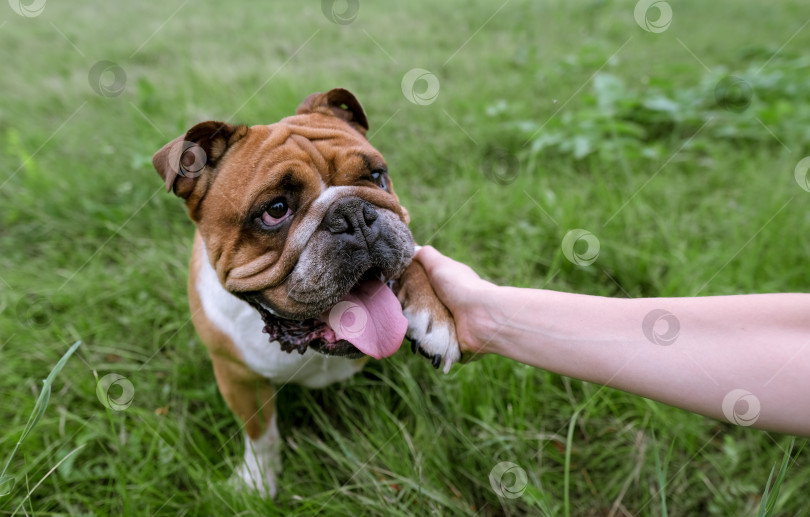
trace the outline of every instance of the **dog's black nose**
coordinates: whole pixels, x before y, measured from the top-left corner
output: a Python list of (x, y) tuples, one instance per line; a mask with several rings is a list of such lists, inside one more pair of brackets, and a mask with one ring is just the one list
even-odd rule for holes
[(323, 225), (329, 232), (351, 240), (357, 239), (360, 243), (371, 244), (378, 238), (380, 225), (377, 221), (379, 216), (377, 210), (368, 202), (359, 198), (352, 197), (339, 200), (331, 206), (323, 220)]

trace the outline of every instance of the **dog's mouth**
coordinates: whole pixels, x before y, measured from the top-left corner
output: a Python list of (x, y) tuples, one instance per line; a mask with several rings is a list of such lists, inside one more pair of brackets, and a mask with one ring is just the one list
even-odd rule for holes
[(303, 320), (291, 320), (279, 317), (259, 303), (255, 305), (265, 324), (263, 332), (268, 334), (270, 342), (277, 341), (285, 352), (303, 354), (309, 347), (324, 354), (355, 358), (367, 355), (379, 359), (393, 355), (399, 348), (407, 330), (407, 323), (398, 300), (390, 287), (390, 283), (379, 271), (369, 271), (333, 306), (316, 317)]

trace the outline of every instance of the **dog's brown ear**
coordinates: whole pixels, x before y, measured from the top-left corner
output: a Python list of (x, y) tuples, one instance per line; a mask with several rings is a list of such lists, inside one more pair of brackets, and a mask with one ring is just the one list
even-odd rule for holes
[(329, 115), (333, 115), (345, 121), (365, 136), (369, 128), (366, 115), (361, 105), (354, 95), (346, 89), (337, 88), (324, 93), (314, 93), (308, 96), (296, 110), (296, 114), (304, 114), (317, 112)]
[(207, 121), (194, 126), (183, 135), (168, 143), (154, 155), (152, 161), (155, 168), (164, 180), (167, 191), (172, 191), (181, 198), (188, 199), (201, 177), (205, 176), (204, 183), (208, 184), (212, 178), (206, 172), (214, 169), (218, 161), (225, 153), (227, 149), (247, 133), (247, 126), (213, 121)]

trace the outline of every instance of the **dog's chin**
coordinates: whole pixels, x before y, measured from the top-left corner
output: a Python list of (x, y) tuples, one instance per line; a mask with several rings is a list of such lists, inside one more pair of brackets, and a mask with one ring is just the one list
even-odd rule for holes
[(356, 359), (366, 355), (348, 341), (338, 338), (322, 316), (328, 312), (361, 281), (374, 278), (386, 283), (386, 279), (376, 267), (356, 276), (358, 277), (342, 289), (337, 290), (324, 299), (309, 303), (304, 310), (295, 314), (285, 313), (278, 309), (268, 307), (266, 303), (257, 298), (250, 301), (251, 305), (258, 311), (265, 325), (262, 332), (268, 334), (269, 342), (278, 342), (282, 350), (288, 353), (296, 352), (303, 354), (310, 349), (325, 355)]
[(359, 358), (365, 355), (353, 345), (347, 341), (337, 338), (329, 326), (319, 318), (310, 318), (302, 320), (285, 319), (275, 315), (261, 306), (257, 309), (265, 325), (262, 332), (267, 334), (270, 342), (277, 342), (283, 351), (290, 353), (295, 351), (303, 355), (308, 348), (325, 355), (349, 358)]

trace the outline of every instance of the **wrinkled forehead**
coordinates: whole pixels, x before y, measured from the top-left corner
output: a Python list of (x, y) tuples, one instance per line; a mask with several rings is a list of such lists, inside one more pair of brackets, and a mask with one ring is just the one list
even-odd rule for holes
[(359, 133), (343, 122), (329, 116), (318, 114), (308, 114), (289, 117), (270, 125), (251, 126), (247, 134), (228, 152), (214, 181), (221, 186), (208, 192), (208, 198), (226, 198), (227, 205), (215, 202), (214, 206), (230, 206), (235, 210), (216, 214), (218, 218), (244, 216), (264, 193), (292, 189), (301, 192), (306, 198), (315, 197), (330, 187), (353, 185), (361, 178), (386, 167), (382, 155)]
[(347, 184), (355, 178), (350, 173), (365, 169), (374, 170), (385, 168), (384, 158), (362, 135), (340, 120), (321, 114), (307, 114), (288, 117), (274, 124), (250, 127), (248, 144), (241, 146), (245, 151), (245, 155), (240, 157), (241, 162), (247, 161), (266, 170), (277, 164), (292, 166), (296, 164), (304, 164), (318, 172), (326, 185), (338, 185)]

